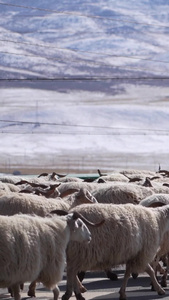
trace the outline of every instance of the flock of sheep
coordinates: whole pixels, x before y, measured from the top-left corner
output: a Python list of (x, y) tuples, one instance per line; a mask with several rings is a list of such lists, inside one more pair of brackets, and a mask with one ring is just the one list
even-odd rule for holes
[[(135, 276), (143, 272), (147, 272), (151, 279), (152, 287), (160, 295), (166, 294), (164, 289), (167, 285), (169, 242), (169, 172), (165, 170), (155, 172), (144, 170), (124, 170), (105, 175), (99, 173), (97, 180), (85, 180), (77, 177), (61, 176), (55, 173), (49, 174), (44, 173), (36, 177), (29, 178), (16, 176), (0, 176), (0, 288), (7, 288), (15, 300), (21, 300), (21, 290), (26, 282), (30, 282), (28, 296), (36, 296), (36, 282), (40, 282), (53, 291), (54, 300), (59, 300), (59, 289), (57, 284), (62, 280), (64, 270), (66, 270), (67, 278), (66, 290), (61, 300), (68, 300), (74, 292), (77, 300), (85, 300), (82, 294), (87, 290), (82, 283), (81, 274), (85, 275), (85, 271), (99, 271), (104, 270), (111, 278), (112, 269), (120, 265), (126, 265), (123, 282), (119, 292), (121, 300), (126, 299), (126, 289), (128, 280), (131, 275)], [(163, 275), (161, 283), (157, 280), (158, 269)]]

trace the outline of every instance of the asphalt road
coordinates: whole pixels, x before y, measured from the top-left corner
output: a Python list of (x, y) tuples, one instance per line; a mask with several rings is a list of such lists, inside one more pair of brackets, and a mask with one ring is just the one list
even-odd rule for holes
[[(121, 269), (115, 272), (118, 274), (118, 281), (113, 281), (109, 280), (104, 272), (87, 272), (83, 283), (87, 289), (87, 293), (83, 294), (86, 300), (105, 300), (114, 299), (119, 300), (119, 291), (121, 284), (124, 272), (125, 270)], [(150, 282), (150, 278), (145, 274), (140, 274), (137, 279), (130, 278), (128, 282), (126, 293), (128, 300), (151, 300), (160, 299), (169, 300), (169, 287), (165, 288), (166, 294), (160, 297), (155, 291), (151, 291)], [(42, 286), (42, 284), (38, 284), (36, 291), (36, 299), (43, 300), (48, 300), (53, 298), (53, 293)], [(66, 275), (64, 275), (63, 280), (59, 284), (60, 291), (60, 295), (59, 300), (61, 297), (64, 293), (66, 288), (65, 289), (66, 279)], [(7, 293), (7, 289), (1, 289), (0, 296), (0, 300), (4, 299), (5, 300), (10, 299), (10, 295)], [(28, 286), (27, 282), (24, 287), (24, 291), (22, 291), (21, 295), (22, 299), (26, 300), (28, 298), (27, 294)], [(76, 299), (74, 295), (70, 299)]]

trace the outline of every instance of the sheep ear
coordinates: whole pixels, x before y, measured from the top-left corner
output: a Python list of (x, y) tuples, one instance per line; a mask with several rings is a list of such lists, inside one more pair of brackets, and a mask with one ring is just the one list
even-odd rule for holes
[(67, 215), (68, 215), (68, 212), (67, 212), (63, 210), (56, 210), (58, 209), (51, 211), (50, 214), (56, 214), (60, 216)]
[(92, 195), (90, 191), (89, 191), (85, 188), (81, 188), (77, 194), (76, 197), (82, 197), (80, 196), (85, 197), (86, 200), (90, 203), (98, 203), (98, 202), (94, 196)]
[(63, 198), (72, 194), (79, 191), (79, 189), (75, 189), (71, 188), (69, 189), (68, 189), (65, 191), (61, 193), (60, 192), (60, 197)]
[(87, 190), (85, 191), (85, 195), (89, 202), (94, 203), (98, 203), (97, 199)]
[(68, 223), (73, 224), (73, 229), (74, 227), (73, 231), (75, 231), (75, 229), (79, 228), (79, 223), (78, 225), (77, 219), (79, 218), (78, 215), (77, 217), (75, 213), (69, 213), (68, 215), (67, 213), (66, 219)]

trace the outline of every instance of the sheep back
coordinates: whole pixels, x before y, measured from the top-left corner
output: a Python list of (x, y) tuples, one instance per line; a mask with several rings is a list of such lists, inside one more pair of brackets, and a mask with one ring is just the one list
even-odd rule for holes
[(150, 188), (146, 188), (135, 184), (122, 183), (114, 184), (105, 183), (103, 184), (98, 184), (97, 188), (95, 188), (92, 192), (93, 196), (97, 199), (98, 202), (103, 203), (107, 203), (122, 204), (129, 203), (138, 204), (140, 200), (153, 193)]
[(27, 194), (11, 193), (9, 194), (2, 192), (0, 194), (0, 214), (3, 215), (13, 215), (19, 213), (30, 214), (34, 214), (32, 213), (42, 216), (44, 216), (51, 211), (55, 209), (62, 209), (68, 211), (68, 204), (64, 201), (61, 199), (47, 199), (44, 197), (31, 194)]

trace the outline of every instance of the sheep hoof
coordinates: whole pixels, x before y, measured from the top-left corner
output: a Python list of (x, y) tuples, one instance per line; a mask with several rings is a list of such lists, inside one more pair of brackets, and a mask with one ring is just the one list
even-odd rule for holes
[(119, 300), (126, 300), (127, 298), (126, 299), (126, 294), (124, 293), (120, 293), (120, 295)]
[(32, 297), (36, 297), (35, 293), (29, 290), (27, 293), (28, 296)]
[(165, 292), (162, 288), (158, 293), (158, 295), (164, 295), (165, 293)]
[(118, 278), (117, 274), (114, 273), (110, 271), (107, 271), (106, 274), (109, 279), (113, 281), (119, 280), (118, 279)]
[(119, 300), (126, 300), (126, 297), (120, 297)]
[(76, 299), (79, 300), (85, 300), (85, 298), (79, 293), (80, 294), (75, 293)]
[(162, 287), (167, 287), (167, 285), (166, 281), (162, 281), (161, 284)]
[(165, 276), (162, 276), (160, 285), (163, 287), (167, 287), (167, 282)]
[(80, 288), (80, 292), (83, 293), (84, 293), (88, 290), (82, 285)]
[(13, 292), (11, 288), (9, 286), (8, 290), (8, 294), (9, 292), (12, 298), (13, 296)]
[(72, 295), (68, 295), (66, 292), (62, 297), (61, 299), (64, 300), (68, 300), (71, 296)]
[(85, 273), (87, 272), (82, 271), (78, 273), (78, 277), (81, 282), (82, 282), (85, 276)]
[(132, 275), (133, 279), (137, 279), (138, 275), (137, 273), (132, 273)]

